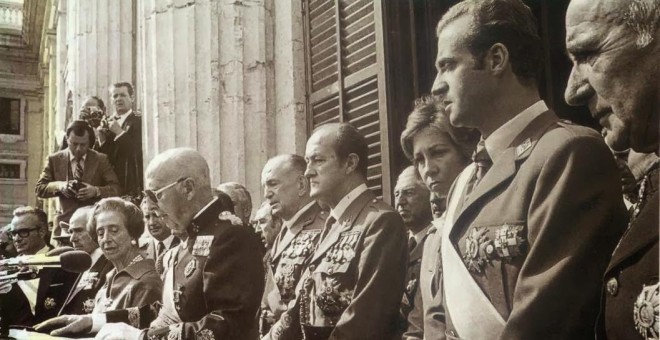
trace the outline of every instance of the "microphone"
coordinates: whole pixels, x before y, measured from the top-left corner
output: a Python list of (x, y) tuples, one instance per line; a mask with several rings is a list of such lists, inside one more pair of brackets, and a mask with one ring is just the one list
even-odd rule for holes
[(16, 281), (25, 280), (29, 280), (36, 279), (38, 275), (37, 271), (31, 270), (27, 270), (29, 271), (21, 271), (8, 275), (0, 276), (0, 283), (12, 282)]
[(76, 273), (82, 273), (91, 267), (92, 261), (90, 255), (83, 251), (75, 250), (70, 250), (55, 256), (41, 255), (22, 256), (0, 261), (0, 267), (5, 267), (9, 268), (13, 267), (34, 266), (45, 268), (61, 268), (66, 271)]
[(68, 246), (64, 246), (62, 247), (58, 247), (51, 250), (46, 253), (46, 256), (55, 256), (63, 254), (63, 253), (75, 250), (73, 247)]

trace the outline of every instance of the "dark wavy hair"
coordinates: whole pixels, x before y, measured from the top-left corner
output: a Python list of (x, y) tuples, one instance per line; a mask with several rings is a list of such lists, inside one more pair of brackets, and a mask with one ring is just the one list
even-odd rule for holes
[(95, 141), (95, 134), (93, 128), (89, 125), (87, 121), (83, 120), (75, 120), (70, 123), (66, 130), (66, 134), (67, 138), (70, 136), (71, 132), (80, 137), (84, 136), (86, 130), (88, 136), (90, 145), (89, 146), (90, 148), (94, 145)]
[(499, 43), (503, 44), (509, 52), (511, 65), (513, 72), (521, 83), (537, 83), (542, 72), (543, 54), (542, 45), (538, 30), (536, 19), (530, 8), (520, 0), (465, 0), (453, 6), (443, 15), (436, 28), (437, 36), (450, 23), (463, 16), (469, 16), (472, 20), (471, 28), (462, 42), (476, 59), (476, 69), (482, 69), (486, 53), (494, 44)]

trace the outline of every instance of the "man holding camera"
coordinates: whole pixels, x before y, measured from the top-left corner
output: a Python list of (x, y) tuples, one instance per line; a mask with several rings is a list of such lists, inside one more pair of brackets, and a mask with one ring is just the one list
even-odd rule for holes
[(48, 156), (45, 166), (36, 185), (35, 191), (38, 197), (43, 198), (59, 197), (60, 209), (56, 215), (52, 237), (60, 235), (59, 221), (68, 222), (71, 215), (78, 207), (91, 205), (102, 198), (120, 195), (120, 188), (118, 179), (109, 162), (107, 156), (90, 149), (95, 140), (93, 128), (86, 122), (79, 119), (70, 124), (66, 130), (68, 148), (55, 153)]

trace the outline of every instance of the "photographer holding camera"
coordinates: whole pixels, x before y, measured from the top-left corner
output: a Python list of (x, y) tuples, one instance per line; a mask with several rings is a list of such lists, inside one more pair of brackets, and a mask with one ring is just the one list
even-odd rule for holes
[(68, 222), (70, 216), (78, 207), (91, 205), (102, 198), (120, 195), (120, 186), (116, 175), (111, 166), (107, 156), (89, 148), (95, 141), (94, 129), (85, 120), (75, 120), (67, 127), (66, 132), (68, 148), (47, 156), (46, 164), (38, 181), (35, 190), (38, 197), (43, 198), (59, 197), (60, 209), (56, 214), (52, 238), (60, 235), (59, 221)]
[[(85, 99), (79, 111), (78, 117), (77, 119), (86, 121), (94, 130), (96, 139), (91, 148), (96, 151), (104, 154), (111, 158), (114, 151), (114, 143), (112, 143), (115, 136), (109, 129), (109, 123), (106, 114), (106, 107), (102, 99), (97, 96), (88, 96)], [(60, 146), (60, 150), (64, 150), (68, 148), (67, 136), (63, 134)], [(110, 159), (111, 165), (113, 161)]]

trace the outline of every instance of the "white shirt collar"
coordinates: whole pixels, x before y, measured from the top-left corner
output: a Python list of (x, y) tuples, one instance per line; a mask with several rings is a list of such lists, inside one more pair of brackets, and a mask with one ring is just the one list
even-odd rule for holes
[(295, 225), (298, 220), (304, 212), (308, 210), (315, 202), (313, 200), (307, 204), (297, 211), (292, 218), (286, 221), (284, 221), (284, 225), (288, 228), (290, 229), (293, 225)]
[(485, 139), (485, 146), (488, 153), (494, 164), (496, 162), (496, 158), (505, 150), (510, 147), (515, 138), (528, 126), (530, 122), (543, 113), (549, 110), (543, 99), (535, 103), (495, 130), (492, 134)]
[[(122, 126), (128, 116), (132, 113), (132, 109), (128, 109), (130, 110), (125, 113), (125, 114), (119, 116), (119, 120), (118, 118), (117, 123), (121, 126)], [(115, 113), (115, 116), (117, 116), (117, 113)]]
[(363, 183), (358, 186), (351, 191), (341, 199), (335, 207), (331, 209), (330, 214), (338, 221), (342, 216), (342, 215), (348, 207), (355, 199), (368, 190), (368, 187)]
[[(95, 265), (103, 254), (103, 253), (100, 247), (96, 247), (98, 248), (94, 249), (90, 256), (92, 260), (92, 267)], [(91, 267), (90, 268), (91, 270)]]
[(430, 228), (432, 224), (427, 225), (427, 226), (418, 232), (414, 234), (411, 234), (413, 233), (409, 231), (409, 237), (414, 237), (416, 244), (420, 244), (420, 243), (427, 233)]
[[(166, 239), (162, 241), (164, 243), (165, 247), (166, 250), (170, 248), (174, 238), (174, 234), (170, 234)], [(152, 237), (156, 251), (158, 248), (158, 243), (161, 242), (156, 239)]]
[[(69, 149), (69, 159), (71, 163), (75, 162), (75, 157), (71, 151)], [(87, 156), (87, 153), (85, 153), (82, 157), (83, 166)]]
[[(40, 281), (39, 277), (31, 280), (22, 280), (17, 282), (18, 287), (22, 290), (25, 296), (28, 301), (32, 314), (35, 315), (35, 312), (38, 289)], [(34, 255), (48, 253), (49, 249), (47, 245), (35, 253)]]

